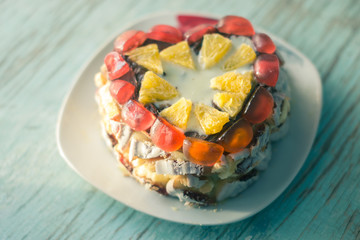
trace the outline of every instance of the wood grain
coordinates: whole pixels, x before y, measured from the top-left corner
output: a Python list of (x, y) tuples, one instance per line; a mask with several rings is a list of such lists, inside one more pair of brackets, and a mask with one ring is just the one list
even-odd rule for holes
[[(356, 0), (332, 1), (322, 0), (228, 1), (190, 1), (136, 1), (124, 0), (116, 2), (95, 0), (18, 1), (2, 0), (0, 4), (0, 77), (0, 155), (1, 159), (0, 178), (0, 239), (252, 239), (360, 239), (360, 67), (360, 3)], [(228, 225), (208, 227), (177, 224), (157, 219), (133, 210), (106, 196), (81, 179), (67, 166), (58, 153), (54, 134), (58, 112), (62, 102), (80, 68), (101, 44), (128, 22), (135, 20), (142, 16), (160, 11), (186, 11), (215, 13), (221, 15), (236, 14), (249, 18), (253, 23), (283, 38), (296, 47), (312, 60), (320, 72), (323, 83), (323, 110), (317, 138), (304, 166), (291, 185), (275, 202), (258, 214), (246, 220)]]

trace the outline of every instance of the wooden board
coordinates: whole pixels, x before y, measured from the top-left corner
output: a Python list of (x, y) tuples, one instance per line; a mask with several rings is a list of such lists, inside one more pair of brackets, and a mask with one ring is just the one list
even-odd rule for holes
[[(96, 1), (92, 0), (71, 1), (67, 0), (45, 1), (16, 1), (2, 0), (0, 4), (0, 162), (0, 239), (226, 239), (360, 239), (360, 64), (360, 3), (356, 1), (297, 0), (253, 1), (220, 0), (178, 1)], [(234, 14), (244, 16), (257, 25), (283, 38), (301, 51), (315, 63), (322, 77), (324, 102), (321, 122), (313, 148), (303, 168), (291, 185), (274, 203), (256, 215), (244, 221), (222, 226), (206, 227), (177, 224), (157, 219), (131, 209), (112, 199), (92, 187), (73, 172), (62, 159), (56, 147), (55, 128), (58, 113), (62, 102), (80, 68), (94, 53), (100, 45), (127, 23), (145, 15), (163, 11), (181, 11), (204, 12), (222, 15)]]

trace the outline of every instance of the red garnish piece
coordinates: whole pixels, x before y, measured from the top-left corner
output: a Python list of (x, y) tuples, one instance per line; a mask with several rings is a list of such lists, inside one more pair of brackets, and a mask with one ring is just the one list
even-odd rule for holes
[(213, 25), (217, 24), (218, 20), (213, 18), (203, 17), (191, 15), (178, 15), (177, 17), (179, 24), (179, 29), (183, 32), (185, 32), (194, 27), (202, 24), (206, 24)]
[(250, 122), (254, 124), (260, 123), (264, 121), (271, 115), (273, 111), (274, 101), (272, 95), (263, 87), (258, 87), (255, 91), (245, 109), (244, 114), (244, 118), (245, 118)]
[(181, 32), (181, 31), (174, 27), (169, 25), (156, 25), (150, 29), (149, 33), (147, 33), (146, 37), (150, 39), (156, 40), (173, 44), (179, 42), (183, 40), (183, 36)]
[(113, 80), (115, 81), (111, 81), (109, 89), (110, 91), (111, 96), (120, 104), (123, 104), (127, 102), (133, 95), (135, 90), (135, 86), (128, 82), (123, 80)]
[(168, 152), (176, 151), (176, 150), (180, 149), (182, 145), (185, 138), (185, 136), (183, 132), (179, 129), (168, 122), (164, 119), (159, 117), (155, 122), (151, 128), (150, 131), (150, 136), (153, 143), (160, 148)]
[(272, 54), (261, 54), (256, 60), (254, 64), (254, 75), (256, 80), (260, 83), (264, 84), (268, 86), (273, 87), (275, 86), (278, 80), (279, 72), (279, 61), (276, 55)]
[(152, 126), (156, 119), (155, 115), (145, 108), (144, 106), (137, 102), (133, 100), (129, 100), (128, 102), (124, 104), (121, 112), (122, 118), (123, 121), (133, 129), (137, 131), (143, 131), (148, 129)]
[(255, 31), (250, 21), (245, 18), (237, 16), (235, 16), (229, 15), (231, 16), (226, 16), (219, 20), (219, 22), (216, 26), (219, 32), (229, 34), (247, 36), (251, 36), (255, 34)]
[(225, 151), (228, 152), (233, 153), (238, 152), (245, 148), (251, 141), (253, 137), (253, 131), (252, 127), (250, 123), (244, 119), (240, 119), (235, 123), (224, 133), (222, 138), (220, 142), (219, 143), (223, 146)]
[(203, 35), (216, 32), (216, 28), (214, 26), (207, 24), (202, 24), (188, 30), (184, 35), (184, 36), (188, 43), (190, 45), (199, 40), (202, 39)]
[(146, 39), (146, 34), (142, 31), (132, 30), (130, 30), (125, 32), (118, 36), (114, 42), (114, 50), (120, 53), (123, 53), (134, 49), (142, 45)]
[(149, 32), (162, 32), (172, 34), (177, 36), (177, 37), (182, 39), (183, 36), (180, 30), (172, 26), (163, 24), (159, 24), (161, 25), (156, 25), (151, 28)]
[(111, 52), (107, 54), (104, 60), (104, 62), (106, 66), (108, 72), (108, 76), (110, 80), (113, 80), (121, 77), (127, 73), (130, 69), (129, 65), (126, 62), (120, 55), (118, 52)]
[(256, 33), (252, 38), (252, 40), (255, 46), (257, 51), (261, 53), (265, 53), (270, 54), (274, 53), (276, 49), (276, 47), (272, 40), (269, 36), (264, 33)]
[(121, 77), (121, 80), (123, 80), (135, 86), (137, 86), (137, 80), (135, 76), (135, 74), (132, 70), (131, 68), (126, 74)]
[(179, 42), (182, 41), (182, 37), (181, 39), (177, 36), (169, 33), (159, 32), (149, 32), (151, 33), (147, 33), (147, 38), (151, 39), (168, 43), (174, 44)]
[(184, 140), (183, 145), (183, 152), (186, 157), (193, 163), (207, 166), (211, 166), (213, 165), (218, 161), (219, 161), (224, 151), (224, 149), (221, 145), (196, 138), (188, 137)]

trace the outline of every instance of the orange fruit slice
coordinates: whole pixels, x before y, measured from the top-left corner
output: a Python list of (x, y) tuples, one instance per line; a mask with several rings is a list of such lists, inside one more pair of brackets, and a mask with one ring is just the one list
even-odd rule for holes
[(253, 75), (251, 71), (243, 73), (232, 72), (228, 72), (220, 76), (212, 78), (210, 82), (210, 86), (211, 88), (223, 91), (242, 93), (246, 95), (251, 91)]
[(194, 63), (188, 43), (186, 41), (182, 41), (161, 51), (160, 53), (160, 57), (164, 60), (169, 61), (187, 68), (194, 69), (195, 69), (195, 67)]
[(223, 69), (226, 71), (230, 71), (251, 63), (256, 60), (256, 54), (252, 48), (249, 45), (245, 44), (241, 44), (240, 46), (233, 55), (228, 58), (224, 64)]
[(196, 117), (205, 133), (206, 134), (208, 135), (217, 133), (221, 131), (225, 123), (226, 124), (229, 120), (229, 114), (225, 112), (222, 112), (214, 108), (201, 103), (195, 105), (195, 109), (194, 112)]
[(216, 93), (213, 98), (214, 103), (215, 103), (218, 107), (226, 112), (232, 117), (236, 116), (240, 111), (242, 107), (247, 95), (241, 94), (243, 93), (223, 92), (219, 92), (221, 93)]
[(160, 112), (160, 115), (165, 118), (171, 123), (176, 126), (185, 130), (186, 129), (192, 106), (192, 102), (191, 101), (184, 98), (181, 98), (176, 102), (169, 107), (164, 109)]
[(146, 104), (158, 101), (166, 100), (171, 99), (177, 96), (179, 94), (178, 93), (177, 89), (165, 80), (158, 76), (153, 72), (149, 71), (145, 73), (141, 86), (139, 93), (139, 102), (145, 105)]
[(202, 46), (200, 52), (200, 62), (203, 66), (205, 68), (209, 68), (213, 66), (219, 62), (225, 55), (227, 53), (231, 46), (231, 40), (219, 34), (215, 33), (216, 34), (205, 34), (203, 38)]
[(157, 44), (150, 44), (143, 47), (136, 48), (125, 54), (129, 56), (130, 60), (135, 62), (140, 65), (158, 74), (163, 74), (163, 70), (161, 62), (158, 48)]

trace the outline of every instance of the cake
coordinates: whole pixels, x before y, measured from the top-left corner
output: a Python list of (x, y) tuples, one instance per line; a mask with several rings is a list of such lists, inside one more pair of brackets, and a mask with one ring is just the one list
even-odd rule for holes
[(225, 16), (219, 20), (192, 16), (179, 16), (179, 28), (167, 25), (156, 25), (146, 32), (138, 30), (127, 30), (116, 38), (113, 51), (107, 54), (99, 72), (95, 75), (96, 99), (100, 111), (103, 134), (110, 148), (115, 154), (118, 165), (125, 175), (131, 176), (149, 189), (154, 190), (161, 194), (176, 197), (187, 204), (198, 205), (214, 204), (238, 195), (259, 178), (259, 173), (265, 170), (271, 157), (271, 141), (277, 140), (284, 136), (288, 127), (287, 118), (290, 110), (289, 91), (286, 72), (281, 67), (283, 63), (271, 38), (266, 34), (256, 32), (249, 20), (238, 16)]

